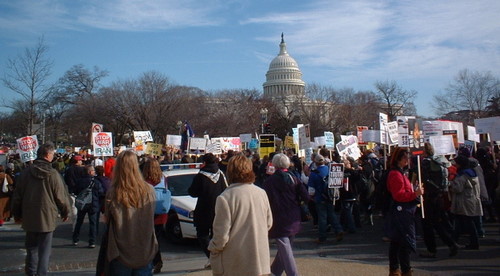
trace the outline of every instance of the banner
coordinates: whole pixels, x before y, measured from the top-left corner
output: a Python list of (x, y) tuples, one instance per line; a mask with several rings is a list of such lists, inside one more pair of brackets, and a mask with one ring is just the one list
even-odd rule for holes
[(342, 163), (331, 163), (330, 162), (329, 167), (328, 188), (341, 188), (343, 187), (344, 173), (344, 164)]
[(162, 155), (162, 151), (163, 145), (161, 144), (151, 143), (147, 143), (146, 145), (146, 149), (145, 153), (157, 156), (161, 156)]
[(259, 143), (260, 141), (259, 150), (259, 154), (262, 158), (267, 155), (268, 157), (270, 153), (275, 152), (275, 138), (274, 134), (262, 134), (260, 135), (259, 136)]
[(170, 146), (174, 146), (179, 149), (180, 149), (182, 139), (181, 135), (167, 135), (166, 138), (166, 145)]
[(36, 134), (31, 136), (28, 136), (17, 139), (17, 146), (18, 150), (16, 151), (19, 153), (22, 163), (34, 160), (37, 158), (37, 151), (39, 147), (39, 146)]
[(92, 133), (93, 147), (94, 155), (97, 156), (113, 156), (113, 152), (112, 133), (110, 132), (101, 132), (99, 133)]

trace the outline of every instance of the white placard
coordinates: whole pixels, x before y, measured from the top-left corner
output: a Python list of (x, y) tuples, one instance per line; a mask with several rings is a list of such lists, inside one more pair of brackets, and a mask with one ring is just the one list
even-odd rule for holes
[(429, 139), (429, 143), (433, 146), (434, 150), (435, 155), (448, 155), (455, 154), (456, 150), (454, 145), (453, 138), (451, 135), (442, 135), (438, 136), (430, 136)]
[(353, 158), (356, 160), (360, 158), (361, 156), (361, 152), (358, 146), (357, 139), (357, 137), (353, 135), (349, 135), (351, 136), (348, 136), (340, 142), (336, 144), (336, 147), (338, 152), (340, 156), (344, 159), (348, 156)]
[(96, 156), (113, 156), (113, 146), (112, 133), (110, 132), (101, 132), (99, 133), (92, 133), (92, 138), (94, 154)]
[(379, 117), (380, 135), (380, 139), (379, 139), (381, 144), (388, 144), (387, 138), (386, 125), (387, 121), (388, 123), (388, 115), (383, 113), (379, 113)]
[(310, 147), (310, 138), (309, 125), (305, 125), (303, 126), (298, 128), (299, 136), (299, 149), (306, 149)]
[(252, 138), (252, 134), (251, 133), (249, 134), (240, 134), (240, 141), (243, 143), (248, 143), (250, 142)]
[(364, 130), (362, 133), (363, 141), (366, 142), (371, 142), (380, 143), (380, 139), (381, 135), (380, 134), (380, 130)]
[(423, 121), (422, 123), (422, 127), (425, 139), (428, 141), (428, 137), (431, 136), (442, 135), (443, 131), (442, 125), (440, 121)]
[[(153, 140), (153, 138), (150, 131), (134, 131), (133, 133), (135, 142), (139, 144), (146, 144), (146, 142), (152, 142)], [(142, 143), (138, 142), (141, 141), (142, 141)]]
[(207, 144), (206, 149), (206, 153), (218, 154), (222, 154), (222, 150), (221, 147), (220, 142), (215, 142)]
[(314, 137), (315, 148), (319, 147), (326, 146), (326, 140), (325, 136), (321, 136), (319, 137)]
[(34, 160), (37, 158), (37, 151), (39, 147), (39, 146), (36, 134), (31, 136), (27, 136), (17, 139), (17, 151), (19, 154), (22, 162), (26, 162)]
[(167, 135), (166, 138), (166, 145), (178, 147), (180, 147), (182, 142), (182, 136), (180, 135)]
[(324, 131), (325, 142), (325, 146), (326, 148), (331, 150), (335, 149), (335, 143), (334, 136), (333, 132)]
[(500, 116), (496, 116), (498, 117), (493, 117), (477, 119), (474, 120), (477, 134), (483, 134), (488, 133), (490, 134), (490, 138), (492, 141), (496, 141), (500, 140)]
[(476, 128), (473, 126), (467, 126), (468, 140), (480, 143), (480, 138), (479, 134), (476, 134)]
[(465, 143), (465, 138), (463, 129), (463, 125), (461, 122), (445, 121), (439, 121), (441, 122), (443, 131), (448, 130), (455, 130), (457, 131), (457, 135), (458, 143), (461, 144)]
[(200, 150), (205, 151), (206, 147), (207, 141), (205, 138), (191, 137), (189, 137), (189, 149), (192, 150)]
[(390, 139), (390, 144), (397, 144), (399, 135), (398, 132), (398, 126), (397, 121), (394, 121), (386, 123), (386, 129), (388, 133), (388, 135)]

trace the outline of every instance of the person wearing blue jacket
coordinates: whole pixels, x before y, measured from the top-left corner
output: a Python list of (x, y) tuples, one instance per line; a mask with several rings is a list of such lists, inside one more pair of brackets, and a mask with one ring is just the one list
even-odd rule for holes
[(97, 221), (97, 215), (100, 210), (100, 197), (105, 196), (104, 190), (100, 181), (96, 177), (95, 168), (89, 165), (85, 167), (85, 175), (81, 178), (76, 181), (75, 190), (76, 194), (78, 194), (82, 191), (86, 189), (93, 183), (92, 190), (92, 204), (87, 208), (82, 210), (78, 210), (77, 214), (77, 218), (72, 237), (74, 246), (78, 246), (80, 230), (86, 215), (88, 215), (89, 225), (89, 241), (88, 248), (95, 248), (95, 244), (97, 233), (97, 225), (100, 221)]
[(317, 168), (311, 171), (307, 185), (315, 190), (314, 195), (318, 218), (318, 226), (319, 234), (318, 243), (324, 243), (327, 238), (327, 224), (330, 223), (336, 234), (337, 241), (342, 241), (344, 233), (338, 218), (335, 213), (333, 202), (329, 197), (327, 184), (324, 180), (329, 173), (328, 166), (326, 166), (325, 159), (322, 155), (319, 154), (314, 157), (314, 161)]

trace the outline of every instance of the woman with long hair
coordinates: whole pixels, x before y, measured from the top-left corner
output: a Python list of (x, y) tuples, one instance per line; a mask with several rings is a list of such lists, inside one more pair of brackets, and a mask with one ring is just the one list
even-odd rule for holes
[[(154, 187), (158, 185), (161, 187), (166, 187), (165, 177), (164, 177), (158, 160), (149, 157), (145, 160), (142, 172), (144, 177), (147, 183), (148, 183)], [(153, 260), (154, 273), (160, 273), (163, 265), (161, 254), (159, 238), (162, 232), (163, 226), (167, 221), (168, 214), (154, 214), (154, 225), (155, 233), (158, 245), (158, 250)]]
[(270, 256), (268, 234), (273, 222), (271, 210), (266, 192), (253, 184), (255, 178), (251, 160), (239, 153), (228, 161), (227, 173), (230, 186), (217, 198), (215, 208), (215, 218), (213, 224), (213, 235), (208, 248), (211, 252), (210, 259), (213, 275), (226, 275), (253, 276), (270, 274)]
[(140, 171), (136, 154), (131, 151), (124, 151), (118, 157), (115, 165), (111, 189), (107, 192), (106, 201), (105, 216), (109, 224), (108, 239), (107, 258), (110, 262), (109, 267), (110, 275), (152, 275), (152, 261), (158, 250), (158, 247), (154, 230), (154, 224), (153, 220), (155, 205), (155, 193), (153, 187), (145, 181)]
[(415, 252), (416, 248), (415, 226), (414, 215), (416, 210), (417, 198), (424, 193), (423, 188), (414, 190), (410, 181), (405, 172), (409, 163), (409, 154), (406, 148), (397, 147), (391, 156), (391, 167), (387, 179), (387, 188), (392, 198), (392, 200), (389, 211), (389, 238), (391, 239), (389, 251), (389, 256), (390, 276), (411, 276), (412, 272), (410, 264), (410, 252)]

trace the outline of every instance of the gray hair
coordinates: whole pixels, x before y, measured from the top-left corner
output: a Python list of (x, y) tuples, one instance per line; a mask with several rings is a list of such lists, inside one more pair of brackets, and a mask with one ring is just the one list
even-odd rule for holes
[(280, 154), (277, 154), (273, 157), (272, 162), (273, 166), (278, 169), (288, 169), (290, 166), (290, 161), (289, 157), (282, 153), (278, 153)]

